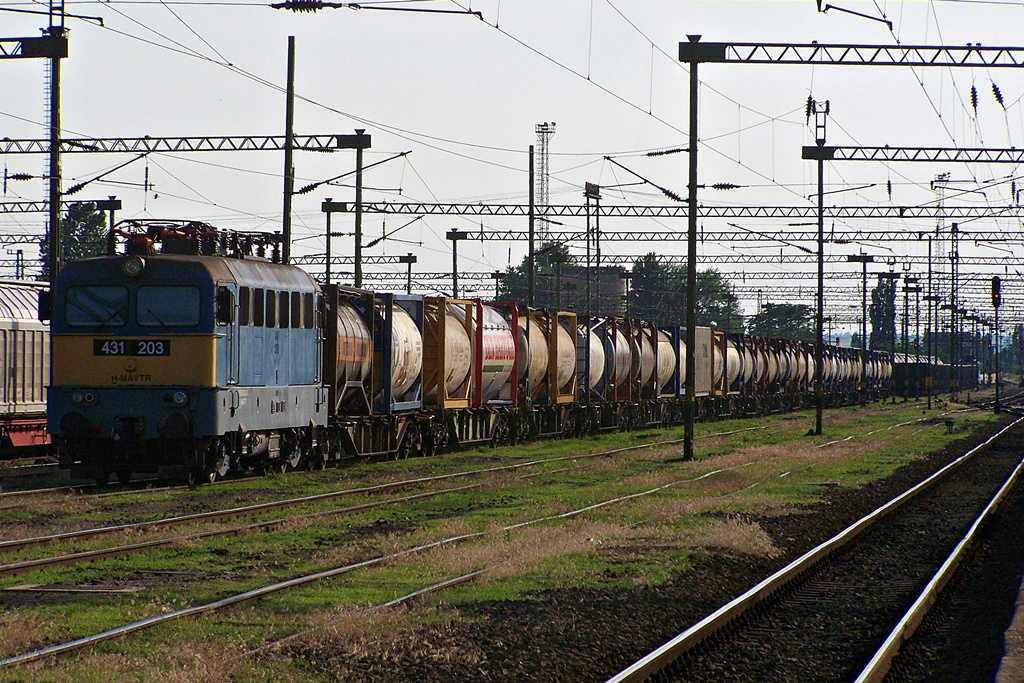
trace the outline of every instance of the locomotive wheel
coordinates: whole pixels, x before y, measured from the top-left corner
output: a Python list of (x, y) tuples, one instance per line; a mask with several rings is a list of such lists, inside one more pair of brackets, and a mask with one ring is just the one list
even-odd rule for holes
[(313, 452), (309, 462), (310, 469), (313, 471), (322, 471), (326, 469), (327, 463), (327, 457), (326, 452), (329, 447), (326, 443), (321, 443)]
[(110, 470), (103, 470), (102, 474), (98, 474), (94, 477), (94, 481), (97, 486), (105, 486), (109, 483), (110, 475)]
[(225, 444), (219, 441), (215, 441), (209, 446), (206, 457), (206, 463), (208, 470), (207, 474), (210, 484), (227, 475), (231, 467), (230, 458), (230, 454)]
[(298, 469), (305, 459), (304, 456), (305, 454), (303, 449), (298, 446), (288, 454), (282, 458), (279, 468), (282, 474), (289, 471)]
[(130, 481), (132, 473), (131, 469), (121, 469), (116, 472), (116, 477), (118, 482), (122, 485), (127, 485)]

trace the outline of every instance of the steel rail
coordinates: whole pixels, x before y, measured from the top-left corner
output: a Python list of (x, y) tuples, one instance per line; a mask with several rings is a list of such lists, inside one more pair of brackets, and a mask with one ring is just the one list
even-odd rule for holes
[(0, 468), (0, 478), (27, 476), (42, 474), (49, 474), (58, 470), (59, 466), (57, 463), (41, 463), (35, 464)]
[[(152, 617), (86, 637), (0, 660), (0, 668), (19, 665), (52, 658), (107, 641), (119, 638), (161, 624), (187, 617), (209, 613), (295, 587), (302, 586), (315, 582), (433, 548), (485, 537), (487, 532), (476, 532), (443, 539), (386, 555), (332, 569), (298, 577), (248, 591), (206, 604), (194, 606)], [(695, 482), (736, 467), (730, 467), (707, 472), (694, 478), (674, 482), (641, 492), (620, 497), (553, 516), (548, 516), (504, 527), (501, 531), (508, 532), (525, 526), (555, 519), (566, 519), (611, 504), (659, 492), (667, 487), (687, 482)], [(682, 439), (619, 448), (599, 454), (585, 454), (581, 456), (565, 456), (541, 461), (547, 462), (618, 453), (678, 442)], [(731, 430), (728, 434), (750, 431), (764, 427)], [(511, 469), (507, 466), (481, 471)]]
[(1024, 421), (1024, 417), (1017, 419), (907, 491), (865, 516), (830, 539), (812, 549), (647, 655), (609, 679), (606, 683), (640, 683), (663, 669), (682, 655), (771, 595), (793, 581), (855, 538), (862, 532), (970, 460), (984, 448)]
[[(487, 572), (490, 568), (484, 568), (430, 585), (384, 603), (362, 610), (363, 613), (370, 613), (409, 602), (415, 598), (469, 582), (474, 580)], [(278, 648), (287, 643), (319, 630), (337, 621), (332, 620), (300, 631), (250, 650), (241, 656), (251, 656), (259, 654), (265, 651)]]
[(355, 563), (299, 577), (254, 589), (209, 603), (190, 607), (145, 619), (100, 633), (20, 655), (0, 659), (0, 667), (9, 667), (52, 658), (96, 644), (115, 639), (161, 624), (188, 617), (209, 613), (296, 587), (305, 585), (383, 563), (425, 550), (485, 536), (484, 531), (447, 538)]
[(985, 522), (993, 516), (1003, 500), (1017, 483), (1024, 468), (1024, 461), (1022, 459), (1003, 485), (977, 518), (968, 531), (923, 590), (913, 604), (899, 621), (856, 679), (854, 683), (881, 683), (903, 643), (910, 639), (936, 601), (938, 596), (952, 578), (967, 553), (974, 544)]
[[(210, 603), (191, 607), (146, 619), (90, 636), (0, 660), (0, 667), (13, 666), (55, 657), (99, 643), (118, 638), (156, 625), (183, 618), (208, 613), (294, 587), (305, 585), (418, 552), (423, 550), (485, 537), (487, 532), (476, 532), (448, 538), (345, 566), (291, 579), (255, 589)], [(550, 515), (505, 526), (499, 531), (506, 532), (549, 521), (567, 519), (614, 504), (654, 494), (680, 484), (698, 482), (720, 473), (752, 464), (747, 463), (729, 467), (712, 470), (698, 476), (671, 482), (653, 488), (603, 501), (555, 515)], [(673, 440), (614, 449), (603, 454), (618, 453), (680, 442), (681, 440)], [(707, 437), (731, 434), (766, 428), (753, 427), (725, 432), (701, 435)], [(567, 456), (546, 460), (545, 462), (595, 456), (599, 454), (586, 454), (582, 456)], [(503, 467), (491, 469), (509, 469)]]
[[(682, 439), (657, 441), (587, 454), (578, 454), (523, 462), (474, 470), (468, 470), (431, 477), (422, 477), (366, 487), (362, 487), (221, 510), (198, 513), (145, 522), (141, 522), (33, 537), (0, 541), (0, 552), (11, 551), (44, 544), (69, 540), (76, 540), (127, 531), (137, 531), (183, 525), (198, 522), (217, 521), (243, 515), (269, 511), (363, 493), (374, 493), (413, 485), (494, 472), (508, 471), (555, 462), (608, 456), (631, 451), (664, 446), (680, 443)], [(765, 428), (753, 427), (744, 429), (705, 435), (703, 436), (724, 435)]]
[(481, 487), (483, 482), (459, 487), (426, 492), (395, 498), (358, 504), (339, 509), (301, 515), (260, 522), (224, 529), (211, 530), (118, 546), (57, 556), (0, 565), (0, 576), (14, 576), (35, 570), (51, 567), (73, 565), (82, 562), (113, 558), (166, 546), (179, 542), (202, 540), (225, 536), (238, 535), (253, 531), (269, 531), (281, 525), (355, 513), (391, 505), (424, 500), (450, 493), (469, 490)]

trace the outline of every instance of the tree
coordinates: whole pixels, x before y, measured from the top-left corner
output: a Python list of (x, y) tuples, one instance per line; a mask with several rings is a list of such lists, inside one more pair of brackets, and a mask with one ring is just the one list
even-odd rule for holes
[(871, 328), (869, 339), (871, 350), (891, 351), (894, 347), (896, 335), (896, 279), (879, 277), (877, 283), (871, 292), (871, 300), (868, 311)]
[(697, 273), (696, 289), (697, 301), (696, 311), (697, 325), (702, 326), (712, 326), (727, 332), (740, 332), (743, 328), (743, 320), (737, 297), (733, 294), (729, 283), (716, 269), (709, 269)]
[(635, 261), (633, 265), (630, 290), (627, 296), (627, 315), (662, 324), (678, 323), (685, 309), (685, 272), (677, 266), (667, 265), (658, 259), (655, 253), (651, 252)]
[[(651, 252), (635, 261), (632, 273), (632, 284), (628, 299), (628, 315), (662, 324), (686, 324), (686, 266), (664, 264), (655, 253)], [(737, 332), (742, 329), (742, 317), (737, 298), (732, 292), (728, 282), (717, 270), (708, 269), (697, 273), (696, 290), (696, 323), (700, 326), (712, 326), (724, 331)]]
[[(61, 268), (68, 261), (106, 254), (107, 245), (107, 223), (105, 215), (96, 209), (93, 202), (76, 202), (69, 205), (67, 213), (60, 219), (61, 253)], [(48, 280), (50, 276), (50, 247), (48, 238), (44, 237), (40, 242), (40, 259), (42, 263), (42, 280)]]
[(747, 323), (747, 332), (755, 335), (813, 342), (815, 338), (815, 331), (812, 320), (814, 313), (813, 307), (803, 304), (769, 304), (764, 305), (761, 312), (751, 317)]
[[(576, 297), (565, 292), (560, 274), (562, 266), (574, 266), (576, 261), (564, 243), (550, 241), (540, 244), (535, 251), (535, 305), (539, 308), (558, 308), (577, 311)], [(496, 299), (524, 302), (529, 301), (529, 259), (527, 255), (519, 266), (509, 267), (499, 279), (496, 290)]]
[[(652, 251), (634, 262), (631, 278), (632, 283), (626, 299), (625, 315), (661, 324), (686, 324), (685, 267), (665, 263)], [(580, 316), (586, 313), (585, 274), (579, 261), (571, 255), (564, 244), (549, 241), (536, 251), (535, 304), (541, 308), (557, 308), (574, 311)], [(742, 328), (742, 317), (737, 299), (727, 282), (718, 271), (711, 269), (697, 273), (697, 325), (714, 326), (721, 330), (739, 332)], [(521, 265), (507, 269), (498, 283), (496, 297), (500, 300), (513, 300), (523, 302), (528, 301), (528, 262), (525, 257)], [(594, 300), (593, 311), (613, 311), (622, 301), (602, 289), (600, 305)], [(603, 268), (605, 278), (609, 277), (607, 269)]]

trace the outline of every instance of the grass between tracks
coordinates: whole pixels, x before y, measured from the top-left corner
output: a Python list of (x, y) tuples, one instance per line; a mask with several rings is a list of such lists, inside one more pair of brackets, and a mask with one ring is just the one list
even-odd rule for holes
[[(755, 514), (787, 514), (820, 500), (824, 490), (836, 487), (860, 487), (953, 440), (993, 417), (981, 412), (954, 413), (956, 432), (948, 435), (940, 414), (958, 405), (924, 412), (920, 403), (900, 403), (827, 411), (822, 436), (805, 436), (814, 421), (813, 412), (770, 418), (767, 428), (710, 437), (715, 433), (765, 426), (763, 419), (697, 425), (696, 461), (682, 462), (679, 444), (599, 458), (564, 461), (489, 477), (482, 487), (421, 501), (311, 522), (292, 522), (272, 532), (177, 543), (148, 553), (0, 579), (0, 657), (25, 651), (272, 583), (464, 533), (485, 532), (485, 538), (404, 557), (206, 617), (176, 622), (62, 660), (58, 665), (0, 671), (0, 680), (104, 681), (133, 680), (334, 680), (346, 672), (334, 654), (388, 659), (413, 649), (430, 658), (485, 656), (463, 646), (456, 654), (437, 634), (470, 617), (472, 605), (501, 600), (542, 600), (544, 589), (610, 588), (656, 585), (685, 570), (694, 552), (745, 553), (769, 557), (779, 553), (768, 534), (748, 518)], [(534, 459), (578, 454), (682, 437), (682, 429), (610, 435), (571, 442), (549, 441), (496, 451), (481, 449), (437, 458), (388, 463), (363, 463), (328, 472), (274, 477), (201, 489), (59, 502), (0, 512), (0, 535), (6, 538), (160, 517)], [(426, 599), (409, 611), (366, 609), (437, 582), (484, 567), (489, 571), (479, 579)], [(392, 497), (479, 481), (469, 478), (371, 496), (366, 494), (258, 517), (264, 519), (332, 509), (381, 496)], [(584, 513), (506, 531), (505, 527), (668, 485), (660, 491)], [(243, 652), (314, 625), (324, 626), (302, 639), (302, 646), (251, 658)], [(75, 550), (152, 538), (149, 533), (79, 542)], [(64, 544), (0, 556), (3, 563), (72, 549)], [(5, 590), (27, 583), (49, 588), (51, 592)], [(189, 528), (160, 531), (160, 535), (180, 535)]]

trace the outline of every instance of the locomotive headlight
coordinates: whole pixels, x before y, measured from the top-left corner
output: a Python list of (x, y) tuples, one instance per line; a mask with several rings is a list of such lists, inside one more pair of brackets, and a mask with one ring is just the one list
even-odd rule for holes
[(184, 391), (177, 391), (172, 394), (171, 398), (173, 403), (177, 406), (183, 406), (187, 404), (189, 399), (188, 394)]
[(71, 395), (72, 402), (77, 405), (91, 405), (96, 403), (97, 397), (92, 391), (75, 390)]
[(127, 276), (133, 278), (142, 273), (145, 267), (145, 260), (137, 255), (133, 255), (124, 260), (121, 265), (122, 272)]

